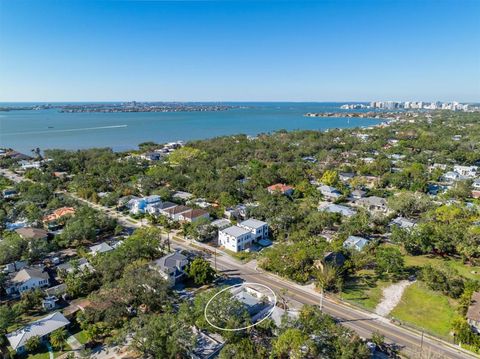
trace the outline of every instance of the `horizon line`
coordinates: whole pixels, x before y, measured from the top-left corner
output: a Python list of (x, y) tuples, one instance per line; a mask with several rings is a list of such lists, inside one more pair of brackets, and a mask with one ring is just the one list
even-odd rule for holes
[(476, 104), (480, 103), (480, 99), (473, 101), (451, 100), (421, 100), (417, 99), (407, 100), (391, 100), (393, 99), (385, 100), (376, 99), (374, 100), (269, 100), (265, 101), (259, 100), (187, 100), (72, 100), (68, 101), (62, 100), (58, 101), (54, 100), (47, 101), (43, 100), (38, 101), (34, 100), (8, 101), (1, 100), (0, 104), (23, 103), (36, 103), (40, 104), (61, 103), (119, 103), (117, 102), (126, 103), (132, 102), (145, 103), (345, 103), (360, 103), (383, 102), (388, 102), (390, 101), (397, 102), (456, 102), (470, 104)]

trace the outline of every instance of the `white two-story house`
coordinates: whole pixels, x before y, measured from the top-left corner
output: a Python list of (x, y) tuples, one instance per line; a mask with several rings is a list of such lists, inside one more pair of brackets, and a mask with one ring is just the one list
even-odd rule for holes
[(16, 273), (11, 279), (7, 281), (5, 288), (8, 295), (22, 294), (24, 292), (38, 288), (43, 288), (49, 286), (49, 275), (40, 268), (24, 268)]
[(254, 241), (257, 241), (263, 239), (267, 239), (268, 237), (268, 224), (265, 222), (251, 218), (239, 223), (238, 226), (244, 228), (248, 230), (252, 233), (252, 237)]
[(471, 179), (476, 177), (478, 172), (478, 166), (470, 166), (454, 165), (453, 171), (456, 172), (462, 176), (467, 178)]
[(253, 236), (250, 230), (239, 226), (232, 226), (227, 228), (226, 228), (219, 231), (218, 242), (219, 245), (224, 247), (229, 250), (236, 252), (242, 251), (252, 246), (253, 240)]

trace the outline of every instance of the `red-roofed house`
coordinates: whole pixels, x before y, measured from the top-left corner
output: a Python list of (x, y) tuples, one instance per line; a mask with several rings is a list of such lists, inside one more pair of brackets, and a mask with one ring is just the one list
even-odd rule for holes
[(67, 215), (74, 215), (76, 210), (72, 207), (61, 207), (52, 212), (51, 214), (47, 215), (43, 218), (43, 222), (52, 222), (59, 219), (60, 218)]
[(289, 195), (293, 194), (294, 188), (294, 187), (279, 183), (267, 187), (268, 192), (270, 193), (274, 193), (279, 192), (285, 195)]

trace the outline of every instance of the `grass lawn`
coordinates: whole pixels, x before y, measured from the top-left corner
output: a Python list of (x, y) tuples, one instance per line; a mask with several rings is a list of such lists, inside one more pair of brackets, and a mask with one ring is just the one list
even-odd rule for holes
[(244, 251), (238, 252), (234, 252), (227, 249), (223, 249), (223, 251), (227, 253), (233, 257), (245, 263), (256, 258), (257, 256), (257, 252), (248, 252)]
[[(30, 354), (25, 358), (30, 359), (48, 359), (50, 358), (49, 353), (47, 348), (44, 344), (39, 351), (35, 353), (31, 354)], [(58, 351), (54, 350), (53, 352), (54, 358), (57, 358), (62, 355), (66, 353), (70, 348), (67, 346), (64, 351)]]
[(85, 344), (89, 342), (86, 332), (83, 330), (80, 331), (74, 334), (74, 336), (81, 344)]
[(430, 290), (422, 282), (416, 282), (407, 288), (404, 293), (400, 302), (397, 307), (389, 314), (395, 318), (419, 328), (423, 328), (430, 333), (443, 337), (448, 337), (451, 327), (453, 321), (458, 315), (455, 309), (455, 303), (450, 299), (441, 293)]
[(417, 256), (405, 255), (405, 265), (408, 267), (421, 267), (429, 264), (432, 265), (446, 265), (457, 270), (459, 274), (467, 278), (473, 279), (480, 280), (480, 266), (471, 266), (464, 264), (461, 260), (448, 258), (444, 259), (435, 256), (425, 255)]
[(369, 270), (360, 271), (356, 276), (349, 279), (344, 285), (341, 297), (344, 300), (352, 302), (365, 308), (373, 311), (382, 298), (382, 289), (391, 284), (391, 282), (378, 280), (377, 279), (373, 271)]

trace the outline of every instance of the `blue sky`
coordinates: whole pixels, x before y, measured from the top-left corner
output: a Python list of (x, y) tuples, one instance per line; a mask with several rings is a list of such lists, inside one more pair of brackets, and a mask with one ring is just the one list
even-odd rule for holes
[(0, 101), (110, 101), (129, 100), (224, 101), (285, 101), (436, 100), (480, 101), (480, 0), (440, 0), (262, 1), (142, 1), (108, 0), (102, 1), (0, 0)]

